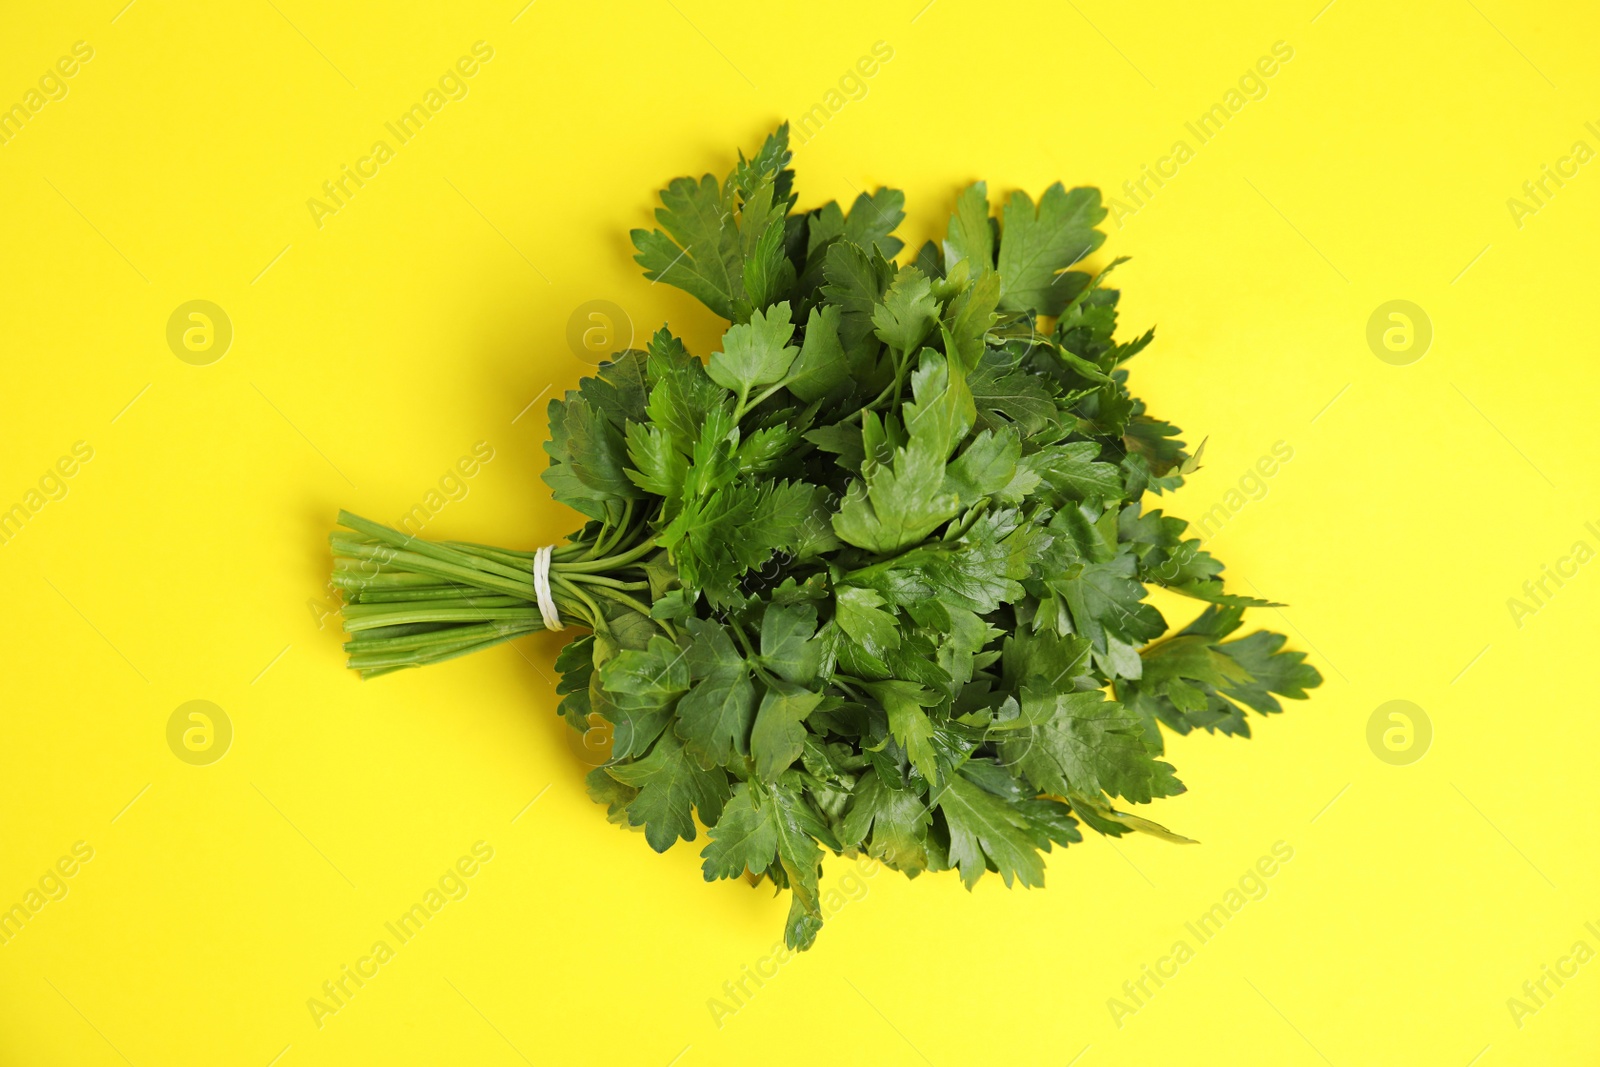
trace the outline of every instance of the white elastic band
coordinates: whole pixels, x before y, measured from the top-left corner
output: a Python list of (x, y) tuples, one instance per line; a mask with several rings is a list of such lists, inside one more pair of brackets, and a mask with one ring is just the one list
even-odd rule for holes
[(557, 631), (564, 629), (558, 610), (551, 593), (549, 578), (552, 551), (555, 546), (551, 545), (542, 547), (536, 550), (533, 562), (533, 576), (538, 605), (546, 630)]

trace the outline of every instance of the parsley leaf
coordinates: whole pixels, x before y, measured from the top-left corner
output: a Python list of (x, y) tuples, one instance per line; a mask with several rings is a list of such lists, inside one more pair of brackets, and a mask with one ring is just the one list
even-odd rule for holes
[(1015, 881), (1026, 887), (1042, 886), (1044, 877), (1043, 861), (1029, 833), (1030, 827), (1025, 816), (1000, 798), (973, 784), (964, 777), (956, 776), (941, 796), (938, 806), (949, 830), (949, 863), (959, 869), (962, 881), (970, 890), (986, 870), (997, 871), (1008, 888)]
[(1094, 228), (1107, 216), (1097, 188), (1075, 188), (1069, 194), (1059, 182), (1048, 188), (1036, 207), (1025, 192), (1014, 192), (1003, 210), (1004, 225), (997, 266), (1002, 279), (1000, 307), (1011, 310), (1031, 310), (1046, 315), (1057, 315), (1089, 281), (1087, 275), (1062, 272), (1094, 251), (1104, 242), (1104, 234)]
[(720, 767), (704, 769), (690, 757), (673, 733), (662, 734), (648, 755), (632, 762), (607, 766), (606, 772), (618, 782), (638, 790), (637, 795), (625, 806), (629, 823), (634, 826), (644, 826), (646, 839), (656, 852), (663, 852), (679, 839), (694, 841), (696, 832), (690, 813), (692, 807), (698, 811), (704, 823), (718, 823), (728, 791), (726, 772)]

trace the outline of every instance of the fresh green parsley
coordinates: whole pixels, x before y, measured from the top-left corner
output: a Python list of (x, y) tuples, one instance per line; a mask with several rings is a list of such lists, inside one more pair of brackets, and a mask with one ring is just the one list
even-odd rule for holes
[[(614, 731), (610, 761), (589, 775), (590, 794), (658, 851), (700, 838), (705, 877), (767, 881), (792, 891), (786, 943), (808, 948), (822, 924), (818, 882), (825, 854), (868, 854), (909, 875), (954, 869), (970, 888), (986, 871), (1028, 887), (1043, 884), (1043, 852), (1082, 841), (1080, 828), (1187, 840), (1128, 809), (1185, 790), (1164, 755), (1163, 729), (1249, 736), (1246, 709), (1272, 715), (1322, 679), (1278, 634), (1237, 635), (1244, 609), (1268, 602), (1224, 592), (1219, 564), (1178, 519), (1146, 503), (1178, 487), (1200, 458), (1129, 392), (1126, 363), (1153, 339), (1114, 340), (1119, 293), (1098, 276), (1072, 269), (1104, 242), (1099, 190), (1052, 185), (1037, 202), (1016, 191), (994, 218), (983, 182), (960, 192), (945, 240), (902, 256), (903, 194), (890, 189), (798, 211), (785, 126), (723, 178), (676, 178), (660, 195), (659, 228), (632, 232), (646, 276), (682, 288), (731, 323), (703, 362), (663, 327), (642, 350), (625, 350), (550, 406), (547, 484), (588, 522), (551, 553), (548, 589), (561, 619), (582, 631), (558, 655), (560, 713), (580, 732), (601, 716)], [(332, 542), (351, 667), (365, 677), (454, 658), (543, 628), (532, 552), (422, 540), (344, 512)], [(1176, 634), (1145, 595), (1153, 584), (1208, 604)]]

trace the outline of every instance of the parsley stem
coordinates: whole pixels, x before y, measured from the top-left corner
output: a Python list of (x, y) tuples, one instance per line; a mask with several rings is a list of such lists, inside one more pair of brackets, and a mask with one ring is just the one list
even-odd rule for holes
[(728, 628), (733, 632), (741, 647), (745, 650), (750, 668), (770, 687), (777, 685), (777, 679), (761, 665), (759, 655), (744, 631), (743, 626), (734, 620), (728, 619)]
[[(677, 640), (676, 630), (667, 621), (654, 618), (650, 613), (650, 608), (645, 604), (609, 585), (595, 585), (591, 590), (598, 595), (620, 603), (648, 619), (657, 626), (673, 640)], [(559, 580), (565, 583), (567, 579), (563, 578), (557, 579), (553, 575), (553, 580)], [(637, 583), (647, 587), (648, 583)], [(596, 608), (597, 617), (601, 616)], [(573, 576), (574, 580), (579, 576)]]
[(627, 500), (624, 505), (623, 516), (616, 526), (612, 537), (604, 542), (603, 549), (597, 541), (596, 555), (602, 555), (613, 550), (621, 541), (629, 530), (632, 522), (634, 510), (634, 504), (632, 500)]
[(729, 628), (734, 634), (739, 643), (751, 659), (758, 658), (756, 652), (740, 624), (731, 619), (728, 620)]
[(391, 636), (359, 636), (344, 643), (346, 653), (416, 651), (456, 644), (468, 644), (490, 637), (508, 633), (531, 633), (543, 628), (540, 620), (530, 620), (526, 622), (512, 622), (494, 621), (469, 626), (451, 627), (419, 633), (410, 633)]
[(421, 609), (420, 604), (431, 610), (460, 609), (517, 608), (529, 609), (528, 601), (512, 596), (480, 596), (462, 595), (461, 591), (457, 591), (457, 596), (447, 599), (426, 598), (413, 604), (402, 602), (382, 602), (370, 603), (365, 601), (347, 606), (345, 613), (347, 618), (364, 618)]
[(881, 571), (890, 568), (894, 565), (919, 552), (936, 551), (933, 547), (926, 543), (918, 543), (868, 566), (845, 573), (841, 579), (848, 584), (854, 579), (872, 576)]
[(596, 595), (605, 597), (614, 601), (620, 603), (650, 619), (649, 607), (633, 597), (609, 587), (599, 586), (592, 589)]
[(481, 588), (493, 589), (530, 600), (535, 600), (531, 574), (525, 579), (520, 576), (510, 577), (476, 568), (443, 561), (426, 554), (398, 551), (382, 546), (346, 545), (336, 547), (348, 556), (377, 563), (380, 567), (393, 565), (417, 573), (464, 581)]
[(589, 560), (610, 550), (619, 541), (631, 522), (633, 511), (633, 501), (625, 501), (623, 515), (614, 528), (609, 519), (601, 520), (601, 528), (595, 539), (583, 554), (579, 556), (579, 560)]
[(909, 369), (911, 352), (907, 351), (896, 360), (896, 370), (890, 397), (900, 396), (904, 383), (906, 371)]
[(476, 607), (411, 607), (405, 609), (373, 616), (353, 617), (346, 611), (345, 630), (352, 633), (359, 631), (406, 623), (435, 622), (469, 622), (498, 621), (534, 622), (540, 619), (536, 608)]
[(835, 674), (829, 680), (832, 684), (836, 685), (854, 699), (860, 700), (861, 696), (854, 686), (864, 686), (865, 683), (858, 679), (852, 677)]
[(550, 577), (553, 588), (557, 583), (570, 594), (581, 600), (588, 608), (590, 613), (589, 620), (590, 628), (602, 632), (608, 632), (610, 628), (604, 625), (604, 617), (597, 603), (579, 588), (566, 578), (558, 574), (552, 573)]
[[(349, 662), (364, 678), (467, 654), (545, 628), (532, 578), (532, 552), (467, 542), (433, 542), (342, 511), (339, 529), (329, 536), (334, 556), (333, 582), (345, 600), (344, 621)], [(620, 514), (586, 539), (581, 537), (552, 551), (551, 595), (563, 619), (603, 633), (609, 628), (599, 600), (611, 600), (649, 619), (650, 606), (630, 594), (650, 591), (640, 560), (659, 547), (646, 526), (636, 523), (636, 503), (626, 501)], [(650, 619), (674, 642), (678, 631), (664, 620)]]
[(479, 557), (441, 543), (430, 542), (342, 511), (339, 515), (340, 524), (365, 534), (381, 543), (377, 546), (362, 546), (336, 533), (329, 538), (337, 546), (344, 544), (359, 549), (363, 547), (372, 550), (364, 553), (359, 551), (346, 553), (386, 561), (388, 556), (396, 554), (426, 558), (460, 569), (476, 568), (521, 581), (524, 572), (503, 563)]
[(903, 358), (897, 359), (894, 378), (873, 400), (845, 416), (841, 421), (845, 423), (859, 422), (867, 410), (878, 410), (881, 406), (899, 396), (904, 386), (905, 374), (910, 362), (908, 351)]
[(899, 377), (897, 372), (896, 380), (887, 385), (881, 393), (867, 404), (855, 410), (845, 417), (841, 422), (860, 422), (866, 410), (876, 410), (880, 404), (898, 394), (900, 385)]
[(552, 563), (552, 571), (566, 574), (587, 573), (618, 569), (642, 557), (658, 546), (655, 538), (649, 538), (620, 554), (604, 558), (570, 563)]
[(492, 559), (514, 568), (530, 566), (533, 553), (500, 548), (472, 543), (451, 541), (441, 542), (446, 546), (488, 559)]
[(637, 591), (649, 589), (649, 583), (645, 581), (625, 582), (599, 575), (585, 572), (575, 572), (564, 575), (568, 580), (591, 585), (608, 587), (612, 589)]
[(743, 393), (736, 411), (734, 421), (736, 425), (749, 410), (755, 408), (778, 391), (788, 385), (792, 378), (787, 377), (765, 390), (753, 400), (747, 401)]
[(517, 630), (468, 643), (447, 645), (432, 650), (386, 653), (356, 653), (349, 656), (349, 666), (359, 671), (364, 680), (397, 669), (420, 666), (441, 662), (486, 649), (513, 639), (528, 631)]

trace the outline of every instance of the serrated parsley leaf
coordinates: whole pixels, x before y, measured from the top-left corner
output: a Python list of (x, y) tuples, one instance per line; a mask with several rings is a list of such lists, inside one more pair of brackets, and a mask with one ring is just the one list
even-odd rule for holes
[(885, 602), (882, 596), (872, 589), (847, 586), (836, 588), (836, 609), (835, 620), (841, 629), (860, 645), (870, 655), (881, 658), (900, 645), (900, 632), (893, 613), (883, 610)]
[(1059, 795), (1079, 793), (1095, 796), (1102, 792), (1144, 804), (1156, 797), (1176, 795), (1184, 790), (1169, 765), (1155, 759), (1146, 745), (1144, 728), (1138, 716), (1117, 702), (1106, 700), (1102, 692), (1059, 691), (1024, 688), (1021, 702), (1022, 718), (1033, 725), (1007, 734), (1001, 746), (1002, 759), (1017, 766), (1038, 790)]
[(876, 305), (872, 318), (878, 338), (891, 348), (903, 355), (915, 351), (937, 323), (938, 302), (933, 295), (929, 281), (916, 267), (904, 267), (897, 272), (881, 304)]
[(945, 465), (943, 459), (925, 448), (900, 450), (892, 467), (880, 466), (864, 479), (865, 484), (855, 482), (843, 505), (833, 518), (834, 530), (843, 541), (878, 554), (890, 554), (923, 539), (938, 526), (954, 517), (959, 512), (959, 498), (944, 490)]
[(1116, 500), (1122, 495), (1123, 489), (1121, 474), (1115, 465), (1096, 460), (1101, 448), (1096, 442), (1075, 442), (1045, 447), (1023, 459), (1023, 465), (1050, 486), (1063, 501), (1089, 501)]
[(948, 458), (963, 439), (975, 421), (976, 413), (973, 398), (961, 365), (930, 349), (924, 349), (917, 368), (911, 375), (913, 399), (903, 407), (905, 427), (914, 447), (922, 448), (943, 460)]
[(605, 663), (598, 673), (610, 702), (604, 712), (614, 725), (614, 754), (618, 756), (639, 755), (664, 728), (676, 701), (689, 685), (689, 674), (684, 652), (663, 636), (655, 635), (644, 650), (624, 650)]
[(1003, 210), (1003, 229), (997, 266), (1002, 280), (1000, 307), (1055, 316), (1090, 281), (1086, 275), (1060, 273), (1097, 249), (1105, 236), (1095, 228), (1106, 216), (1098, 188), (1074, 188), (1070, 193), (1058, 182), (1048, 188), (1036, 207), (1025, 192), (1014, 192)]
[(622, 500), (637, 498), (641, 494), (625, 474), (626, 449), (620, 429), (602, 414), (583, 397), (570, 395), (565, 402), (563, 424), (566, 434), (566, 461), (579, 481), (600, 496)]
[(670, 436), (658, 426), (629, 422), (626, 433), (628, 455), (634, 467), (624, 472), (633, 484), (648, 493), (667, 498), (679, 497), (689, 464), (687, 455), (675, 448)]
[(873, 333), (875, 310), (895, 275), (895, 267), (880, 254), (866, 251), (847, 240), (841, 239), (830, 243), (826, 252), (824, 271), (827, 283), (818, 293), (826, 302), (840, 309), (839, 337), (844, 349), (853, 354), (863, 350), (864, 345), (875, 351), (878, 343)]
[(992, 869), (998, 872), (1008, 887), (1015, 881), (1026, 887), (1043, 886), (1043, 862), (1029, 834), (1029, 823), (1022, 814), (1004, 801), (959, 775), (952, 779), (938, 802), (950, 833), (949, 858), (951, 865), (958, 868), (963, 882), (970, 890), (986, 870)]
[(859, 247), (875, 249), (884, 259), (891, 259), (899, 253), (904, 246), (902, 240), (892, 235), (905, 216), (903, 191), (889, 188), (879, 188), (870, 195), (865, 192), (858, 194), (842, 227), (842, 237)]
[(1017, 479), (1019, 461), (1021, 457), (1020, 442), (1015, 432), (1008, 427), (999, 433), (986, 429), (973, 438), (962, 453), (949, 464), (946, 473), (945, 490), (956, 495), (962, 507), (969, 507), (987, 497), (1001, 495), (1004, 503), (1017, 504), (1040, 483), (1038, 475), (1027, 471), (1022, 481)]
[(708, 374), (716, 383), (739, 395), (742, 401), (754, 387), (774, 384), (782, 380), (800, 351), (788, 344), (794, 333), (788, 302), (776, 305), (764, 312), (755, 312), (748, 323), (730, 327), (724, 336), (722, 351), (713, 353), (707, 367)]
[(1157, 638), (1167, 627), (1156, 608), (1142, 602), (1145, 595), (1144, 587), (1133, 578), (1137, 566), (1131, 553), (1121, 553), (1110, 561), (1085, 564), (1074, 577), (1052, 580), (1051, 585), (1063, 594), (1078, 632), (1089, 638), (1097, 648), (1104, 649), (1107, 635), (1135, 644)]
[(706, 765), (730, 765), (734, 755), (748, 752), (748, 739), (755, 703), (755, 690), (747, 665), (722, 626), (710, 621), (691, 618), (683, 624), (693, 640), (685, 659), (696, 682), (678, 701), (676, 728), (686, 747)]
[(673, 732), (669, 731), (660, 736), (647, 756), (634, 762), (607, 766), (606, 771), (614, 779), (639, 791), (626, 808), (630, 825), (644, 826), (647, 842), (658, 852), (663, 852), (680, 839), (692, 841), (696, 835), (690, 808), (698, 809), (703, 823), (714, 824), (719, 821), (728, 791), (727, 775), (721, 767), (705, 769), (690, 757)]
[(784, 252), (785, 216), (793, 204), (786, 124), (773, 133), (754, 156), (741, 162), (720, 184), (710, 173), (697, 180), (680, 176), (659, 193), (662, 204), (655, 215), (663, 230), (634, 229), (630, 235), (639, 253), (634, 257), (652, 281), (664, 281), (694, 295), (722, 318), (741, 322), (793, 284), (795, 273)]
[(1284, 635), (1258, 631), (1243, 638), (1222, 644), (1218, 651), (1234, 660), (1247, 676), (1248, 681), (1231, 680), (1221, 688), (1225, 694), (1264, 714), (1280, 712), (1282, 707), (1270, 694), (1274, 693), (1296, 700), (1308, 699), (1305, 690), (1321, 685), (1322, 677), (1315, 667), (1305, 663), (1305, 653), (1282, 650), (1287, 639)]
[(735, 303), (743, 295), (743, 267), (738, 228), (734, 223), (731, 191), (708, 173), (698, 180), (686, 177), (675, 178), (661, 193), (662, 207), (655, 212), (662, 229), (651, 231), (635, 228), (631, 236), (638, 253), (635, 258), (652, 281), (664, 281), (690, 293), (723, 319), (735, 319)]
[(931, 810), (917, 792), (888, 788), (874, 770), (867, 770), (853, 791), (853, 803), (841, 825), (840, 838), (845, 847), (858, 847), (865, 844), (868, 854), (896, 869), (919, 870), (926, 866), (925, 834), (932, 818)]
[(974, 370), (984, 355), (987, 336), (996, 319), (996, 313), (1000, 292), (1000, 278), (992, 271), (985, 271), (968, 286), (953, 297), (946, 307), (943, 318), (946, 351), (953, 353), (963, 368), (969, 371)]
[(817, 844), (818, 838), (831, 838), (831, 834), (806, 805), (804, 799), (787, 786), (782, 784), (771, 789), (778, 837), (778, 859), (793, 894), (790, 913), (785, 925), (785, 940), (788, 947), (799, 950), (810, 946), (821, 926), (822, 917), (818, 884), (820, 875), (821, 851)]
[(916, 683), (898, 679), (864, 683), (865, 687), (882, 705), (888, 717), (890, 732), (905, 750), (912, 764), (929, 784), (938, 780), (936, 753), (932, 743), (934, 734), (933, 725), (923, 708), (938, 704), (938, 697)]
[(812, 604), (770, 604), (763, 615), (760, 637), (761, 664), (781, 677), (797, 685), (815, 680), (820, 660), (820, 648), (812, 639), (816, 629), (817, 610)]
[(956, 209), (951, 216), (948, 232), (943, 245), (946, 271), (964, 260), (974, 264), (977, 271), (995, 268), (995, 224), (989, 214), (986, 182), (978, 181), (969, 186), (958, 196)]
[(704, 876), (707, 881), (739, 877), (747, 871), (761, 874), (771, 865), (777, 851), (778, 831), (775, 806), (769, 799), (764, 804), (758, 787), (741, 783), (735, 786), (732, 798), (723, 810), (722, 818), (708, 830), (709, 841), (702, 851)]
[(980, 423), (996, 430), (1014, 425), (1022, 438), (1030, 437), (1056, 425), (1059, 417), (1056, 401), (1049, 384), (1042, 378), (1026, 373), (1018, 367), (1016, 355), (1001, 349), (989, 348), (984, 351), (976, 369), (968, 376), (968, 386), (973, 396)]
[(799, 357), (791, 366), (787, 389), (802, 400), (815, 401), (836, 393), (848, 386), (851, 380), (850, 366), (839, 339), (839, 308), (829, 305), (811, 309)]
[(650, 422), (669, 436), (675, 447), (687, 455), (691, 455), (709, 413), (715, 408), (729, 404), (730, 394), (710, 379), (700, 361), (689, 354), (680, 341), (663, 329), (651, 340), (648, 373), (651, 386), (645, 411)]
[(756, 715), (751, 737), (751, 754), (754, 760), (757, 774), (766, 781), (774, 781), (799, 758), (803, 749), (806, 732), (804, 721), (821, 701), (821, 694), (779, 679), (768, 682)]

